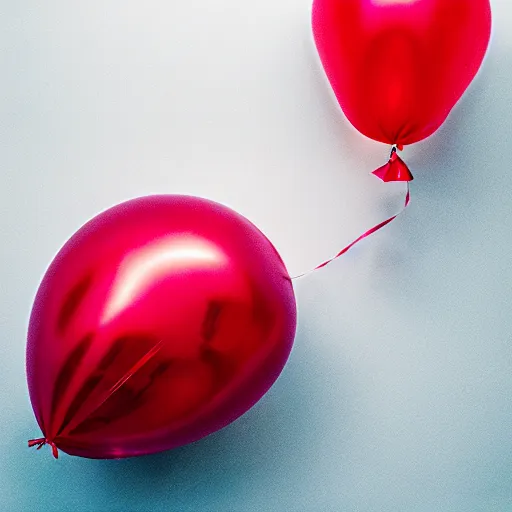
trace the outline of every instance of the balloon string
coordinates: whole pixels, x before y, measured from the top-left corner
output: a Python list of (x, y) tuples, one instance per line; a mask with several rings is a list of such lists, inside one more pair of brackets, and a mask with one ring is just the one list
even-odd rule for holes
[(410, 202), (410, 189), (409, 182), (407, 182), (407, 186), (404, 205), (402, 209), (398, 213), (373, 227), (364, 233), (351, 243), (345, 247), (333, 257), (322, 263), (316, 267), (311, 270), (290, 279), (294, 280), (303, 277), (310, 274), (315, 271), (326, 266), (350, 250), (354, 246), (364, 239), (378, 231), (397, 218), (401, 214), (405, 211)]

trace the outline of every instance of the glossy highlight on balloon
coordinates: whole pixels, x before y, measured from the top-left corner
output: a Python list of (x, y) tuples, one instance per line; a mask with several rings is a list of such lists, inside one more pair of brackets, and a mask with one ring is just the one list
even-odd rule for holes
[(57, 458), (59, 450), (78, 456), (93, 458), (121, 458), (158, 452), (193, 442), (229, 424), (256, 403), (280, 375), (292, 347), (296, 325), (296, 305), (290, 278), (282, 260), (270, 241), (250, 222), (232, 210), (211, 201), (187, 196), (162, 195), (135, 199), (107, 210), (82, 227), (63, 247), (50, 266), (38, 290), (30, 320), (27, 348), (27, 374), (31, 402), (43, 436), (28, 443), (38, 449), (48, 444)]
[(491, 32), (491, 10), (489, 0), (314, 0), (312, 18), (314, 38), (323, 66), (343, 112), (354, 127), (369, 138), (391, 145), (408, 145), (422, 140), (434, 133), (443, 123), (479, 70), (488, 46)]

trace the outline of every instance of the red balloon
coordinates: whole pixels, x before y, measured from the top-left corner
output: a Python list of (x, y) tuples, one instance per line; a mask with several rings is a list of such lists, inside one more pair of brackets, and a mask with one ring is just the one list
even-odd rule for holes
[(28, 385), (34, 412), (44, 437), (30, 441), (29, 446), (49, 444), (57, 456), (57, 448), (72, 455), (93, 458), (124, 458), (170, 449), (199, 439), (229, 424), (259, 400), (274, 382), (284, 366), (292, 346), (296, 324), (296, 307), (291, 280), (280, 256), (267, 238), (251, 222), (224, 206), (198, 198), (168, 195), (139, 198), (111, 208), (86, 224), (64, 246), (50, 266), (38, 290), (30, 320), (27, 350)]
[(339, 103), (347, 118), (358, 131), (374, 140), (399, 146), (411, 144), (426, 138), (439, 128), (473, 79), (481, 64), (489, 43), (491, 28), (491, 12), (489, 0), (314, 0), (312, 21), (315, 40), (321, 60)]

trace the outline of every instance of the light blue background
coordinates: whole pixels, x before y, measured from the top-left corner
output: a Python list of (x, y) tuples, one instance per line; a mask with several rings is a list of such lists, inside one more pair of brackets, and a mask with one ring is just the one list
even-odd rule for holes
[(24, 366), (25, 333), (31, 304), (43, 272), (62, 243), (90, 217), (117, 202), (148, 193), (186, 193), (209, 197), (233, 207), (259, 225), (279, 249), (293, 274), (309, 269), (401, 206), (403, 185), (384, 185), (367, 173), (384, 162), (390, 149), (364, 138), (349, 126), (334, 100), (318, 62), (310, 33), (310, 0), (194, 0), (88, 0), (0, 0), (0, 238), (0, 511), (151, 511), (511, 512), (512, 508), (512, 164), (512, 9), (508, 0), (492, 1), (495, 21), (492, 47), (481, 73), (440, 131), (428, 140), (406, 149), (405, 156), (415, 174), (410, 208), (398, 220), (325, 269), (296, 283), (300, 322), (295, 347), (287, 367), (273, 389), (253, 410), (224, 430), (196, 444), (156, 456), (122, 461), (93, 461), (65, 456), (54, 462), (48, 450), (27, 450), (26, 440), (39, 435), (27, 395)]

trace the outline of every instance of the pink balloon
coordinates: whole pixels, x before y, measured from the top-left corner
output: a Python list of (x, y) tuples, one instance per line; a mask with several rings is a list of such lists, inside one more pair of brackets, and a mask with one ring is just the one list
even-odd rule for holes
[[(341, 108), (354, 127), (369, 138), (388, 144), (408, 145), (426, 138), (439, 128), (475, 76), (481, 64), (488, 46), (491, 32), (491, 12), (489, 0), (313, 0), (313, 26), (314, 36), (321, 60)], [(385, 170), (387, 180), (394, 178)], [(393, 169), (393, 175), (400, 170)]]
[(59, 449), (73, 455), (94, 458), (123, 458), (166, 450), (200, 439), (232, 422), (260, 399), (278, 377), (291, 351), (296, 325), (296, 306), (290, 277), (276, 249), (254, 225), (230, 209), (207, 200), (182, 196), (153, 196), (130, 201), (103, 212), (78, 231), (62, 248), (46, 273), (36, 297), (30, 321), (27, 350), (28, 385), (34, 412), (44, 437), (30, 441), (30, 446), (50, 444), (56, 457)]

